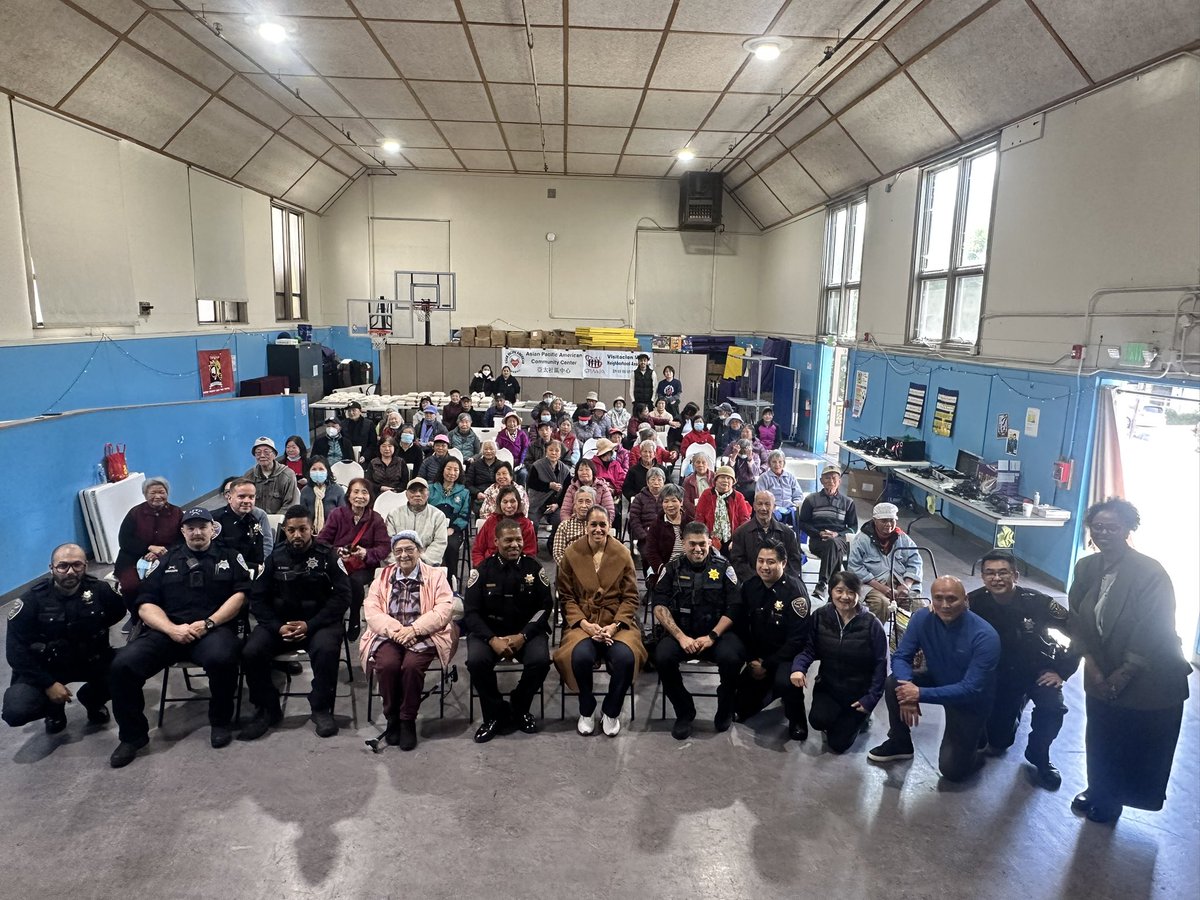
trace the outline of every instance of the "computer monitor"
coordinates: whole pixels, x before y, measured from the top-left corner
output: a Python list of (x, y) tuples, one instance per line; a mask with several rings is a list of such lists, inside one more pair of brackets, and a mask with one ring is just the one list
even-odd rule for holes
[(982, 457), (964, 450), (959, 450), (957, 454), (955, 465), (955, 469), (969, 479), (976, 478), (979, 466), (983, 461)]

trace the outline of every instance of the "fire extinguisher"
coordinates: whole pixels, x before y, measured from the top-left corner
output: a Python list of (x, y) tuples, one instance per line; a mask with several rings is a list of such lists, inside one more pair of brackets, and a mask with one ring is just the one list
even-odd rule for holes
[(804, 413), (805, 417), (811, 417), (811, 400), (806, 397), (804, 401)]

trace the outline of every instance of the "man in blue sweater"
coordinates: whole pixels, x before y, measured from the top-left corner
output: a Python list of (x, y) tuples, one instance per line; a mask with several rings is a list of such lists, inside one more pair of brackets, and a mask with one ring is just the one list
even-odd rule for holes
[[(937, 762), (941, 775), (949, 781), (961, 781), (978, 769), (982, 761), (979, 742), (992, 706), (996, 670), (1000, 655), (1000, 639), (991, 625), (970, 610), (964, 584), (955, 577), (941, 577), (931, 587), (932, 610), (922, 609), (915, 613), (892, 659), (892, 672), (884, 688), (890, 723), (888, 740), (868, 752), (868, 759), (880, 763), (913, 758), (911, 728), (920, 722), (920, 701), (944, 705), (946, 724)], [(924, 651), (927, 669), (914, 673), (913, 661), (918, 651)]]

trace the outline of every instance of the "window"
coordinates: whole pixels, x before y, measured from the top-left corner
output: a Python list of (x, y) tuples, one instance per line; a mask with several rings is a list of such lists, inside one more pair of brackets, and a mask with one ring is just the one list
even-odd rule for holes
[(281, 206), (272, 205), (272, 233), (275, 309), (277, 321), (290, 321), (306, 319), (305, 279), (304, 274), (304, 224), (302, 214)]
[(837, 206), (830, 207), (827, 214), (826, 255), (824, 267), (824, 303), (821, 334), (852, 339), (856, 332), (857, 316), (860, 288), (867, 199), (863, 196)]
[(198, 319), (199, 324), (247, 323), (246, 301), (229, 301), (197, 299)]
[(925, 170), (922, 177), (919, 213), (919, 236), (909, 338), (914, 342), (973, 348), (977, 341), (985, 279), (990, 224), (994, 195), (998, 152), (992, 144)]

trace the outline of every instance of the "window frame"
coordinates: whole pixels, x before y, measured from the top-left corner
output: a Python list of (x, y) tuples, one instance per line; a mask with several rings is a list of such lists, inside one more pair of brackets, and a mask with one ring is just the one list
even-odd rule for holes
[[(1000, 168), (1000, 147), (998, 134), (985, 139), (921, 167), (917, 198), (906, 336), (906, 343), (913, 346), (928, 347), (973, 354), (978, 353), (979, 331), (985, 309)], [(922, 272), (921, 263), (928, 227), (926, 211), (929, 206), (933, 179), (937, 174), (957, 166), (958, 170), (953, 217), (950, 224), (951, 239), (946, 269)], [(961, 265), (959, 261), (962, 253), (964, 227), (970, 199), (971, 166), (978, 158), (995, 153), (995, 162), (992, 178), (987, 238), (982, 261), (979, 265)], [(962, 279), (981, 278), (979, 314), (972, 341), (955, 340), (951, 335), (959, 301), (958, 286)], [(924, 283), (945, 281), (941, 334), (939, 338), (921, 337), (918, 333), (922, 317), (921, 293)]]
[[(853, 237), (856, 227), (861, 236), (858, 242), (859, 249), (865, 252), (865, 228), (868, 199), (868, 193), (864, 190), (826, 207), (825, 242), (822, 264), (822, 284), (818, 331), (819, 336), (852, 341), (857, 335), (857, 317), (861, 299), (862, 267), (862, 251), (859, 256), (857, 278), (851, 279), (855, 242)], [(842, 212), (846, 214), (846, 226), (841, 239), (841, 270), (836, 281), (830, 279), (835, 257), (834, 226), (837, 215)], [(849, 295), (850, 291), (858, 291), (858, 298), (853, 307), (853, 322), (846, 328), (850, 312)], [(837, 292), (836, 326), (830, 328), (830, 318), (833, 305), (832, 295)], [(861, 213), (856, 212), (861, 205)], [(857, 221), (859, 214), (862, 222)]]
[[(280, 203), (271, 202), (271, 230), (274, 310), (276, 322), (299, 322), (308, 320), (307, 304), (304, 213)], [(276, 210), (282, 217), (282, 248), (276, 247)], [(300, 247), (297, 254), (292, 246), (293, 232), (291, 225), (297, 223)], [(299, 269), (299, 273), (294, 272), (293, 262)], [(281, 278), (284, 290), (278, 290)], [(278, 264), (278, 258), (282, 258), (282, 269)]]
[[(202, 298), (197, 298), (197, 320), (199, 325), (248, 324), (248, 305), (247, 301), (231, 300), (213, 300)], [(202, 305), (210, 302), (213, 306), (213, 314), (212, 318), (206, 318)]]

